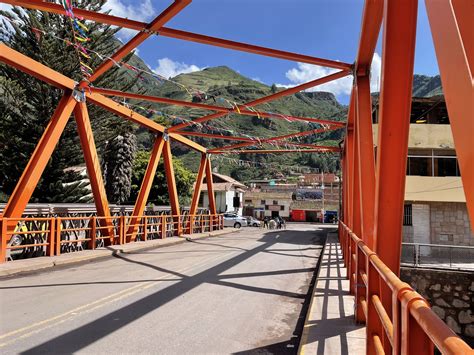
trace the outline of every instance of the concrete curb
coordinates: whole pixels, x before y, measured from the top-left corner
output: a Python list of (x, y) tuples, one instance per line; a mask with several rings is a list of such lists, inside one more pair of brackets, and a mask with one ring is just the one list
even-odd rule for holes
[(93, 250), (86, 250), (78, 252), (68, 253), (57, 256), (49, 257), (41, 257), (11, 261), (0, 265), (0, 278), (26, 273), (49, 269), (59, 266), (64, 266), (76, 264), (84, 262), (97, 260), (119, 254), (124, 254), (170, 246), (185, 243), (188, 238), (194, 240), (220, 236), (232, 233), (239, 231), (239, 229), (231, 228), (211, 232), (192, 234), (194, 235), (183, 235), (179, 237), (172, 237), (164, 239), (159, 239), (142, 242), (138, 242), (101, 248)]

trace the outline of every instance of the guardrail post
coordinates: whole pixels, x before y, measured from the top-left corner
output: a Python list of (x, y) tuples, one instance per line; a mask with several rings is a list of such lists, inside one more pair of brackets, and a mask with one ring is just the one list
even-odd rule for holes
[(372, 300), (372, 296), (375, 295), (380, 296), (378, 295), (380, 280), (380, 278), (377, 271), (370, 261), (372, 255), (376, 254), (371, 254), (366, 258), (367, 281), (368, 285), (366, 294), (367, 306), (366, 333), (366, 350), (367, 354), (376, 354), (375, 345), (373, 336), (377, 335), (382, 338), (384, 330), (383, 330), (380, 319), (378, 315)]
[(118, 230), (119, 236), (119, 244), (121, 245), (125, 239), (125, 216), (123, 215), (122, 214), (119, 218), (119, 226)]
[[(434, 346), (429, 337), (423, 330), (416, 320), (415, 320), (410, 313), (410, 308), (413, 304), (415, 302), (421, 301), (426, 303), (429, 307), (425, 299), (420, 296), (411, 297), (406, 294), (409, 297), (402, 297), (401, 308), (401, 325), (402, 329), (401, 344), (401, 353), (403, 354), (430, 355), (434, 353)], [(406, 291), (406, 293), (411, 293), (415, 291)]]
[(213, 214), (212, 216), (210, 212), (209, 215), (209, 232), (212, 232), (213, 230)]
[(61, 234), (62, 224), (62, 220), (59, 216), (57, 219), (56, 217), (56, 230), (55, 234), (56, 238), (55, 247), (55, 253), (57, 256), (61, 255)]
[(167, 226), (167, 222), (166, 215), (162, 215), (161, 218), (161, 239), (165, 239), (166, 238)]
[(46, 255), (51, 256), (49, 257), (54, 256), (55, 247), (55, 242), (57, 238), (56, 231), (55, 233), (55, 228), (57, 221), (60, 217), (56, 218), (52, 217), (49, 220), (48, 244), (46, 250)]
[(96, 217), (94, 216), (92, 216), (89, 223), (90, 223), (90, 235), (89, 248), (93, 250), (96, 248), (96, 231), (97, 233), (96, 226)]
[(148, 219), (146, 215), (142, 216), (142, 217), (144, 221), (143, 224), (143, 241), (147, 241), (147, 233), (148, 223)]
[(200, 216), (200, 220), (201, 232), (202, 234), (205, 230), (205, 224), (204, 215), (202, 214)]
[(364, 323), (366, 321), (365, 314), (363, 310), (362, 301), (366, 296), (366, 287), (364, 282), (362, 278), (361, 272), (365, 271), (365, 255), (357, 243), (356, 246), (356, 269), (355, 306), (355, 318), (356, 322), (360, 323)]
[(6, 261), (6, 257), (7, 237), (7, 219), (5, 218), (0, 218), (1, 231), (0, 234), (0, 263), (4, 263)]

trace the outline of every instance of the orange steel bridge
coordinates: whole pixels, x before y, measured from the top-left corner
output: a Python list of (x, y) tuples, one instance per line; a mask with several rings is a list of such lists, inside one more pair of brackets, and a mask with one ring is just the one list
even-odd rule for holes
[[(356, 306), (355, 321), (367, 324), (367, 352), (371, 354), (432, 354), (434, 345), (445, 354), (471, 353), (472, 349), (452, 332), (431, 310), (427, 302), (407, 284), (399, 279), (402, 220), (416, 29), (418, 0), (365, 0), (358, 52), (353, 64), (232, 41), (165, 27), (166, 23), (190, 4), (192, 0), (176, 0), (150, 23), (146, 23), (75, 8), (75, 15), (89, 20), (139, 31), (134, 37), (96, 68), (88, 80), (79, 83), (0, 43), (0, 61), (63, 90), (64, 94), (1, 216), (0, 263), (5, 260), (7, 243), (24, 210), (71, 115), (75, 118), (97, 210), (97, 218), (88, 225), (91, 245), (97, 237), (110, 244), (134, 241), (140, 228), (146, 232), (147, 218), (144, 211), (159, 159), (163, 156), (173, 222), (177, 234), (222, 227), (222, 218), (216, 212), (213, 190), (210, 154), (241, 153), (341, 152), (343, 174), (343, 207), (339, 230), (340, 240)], [(271, 57), (329, 67), (338, 71), (324, 77), (230, 108), (142, 95), (94, 87), (93, 82), (149, 37), (158, 35)], [(471, 145), (474, 128), (473, 82), (474, 34), (472, 30), (474, 7), (472, 0), (425, 0), (466, 197), (470, 220), (474, 222), (474, 150)], [(347, 123), (307, 117), (289, 117), (294, 120), (318, 123), (324, 128), (258, 140), (245, 137), (223, 136), (183, 130), (195, 124), (213, 120), (230, 114), (256, 115), (251, 108), (350, 75), (354, 78)], [(132, 215), (114, 224), (107, 201), (88, 111), (87, 104), (94, 104), (154, 132), (156, 137), (149, 163)], [(178, 142), (201, 153), (201, 161), (189, 215), (183, 224), (172, 165), (171, 142)], [(209, 110), (209, 115), (169, 127), (165, 127), (112, 100), (108, 96), (122, 97)], [(342, 148), (295, 144), (293, 149), (239, 149), (345, 127), (346, 135)], [(372, 132), (370, 82), (370, 66), (383, 22), (383, 40), (378, 147), (375, 155)], [(8, 4), (64, 15), (63, 6), (40, 0), (3, 0)], [(210, 213), (207, 221), (194, 222), (204, 176), (206, 176), (210, 200)], [(215, 149), (209, 149), (190, 140), (187, 135), (240, 142)], [(60, 249), (51, 236), (47, 252), (52, 255)], [(59, 222), (49, 221), (47, 233), (54, 235)], [(167, 224), (161, 220), (162, 234), (164, 238)], [(263, 112), (262, 117), (278, 118)]]

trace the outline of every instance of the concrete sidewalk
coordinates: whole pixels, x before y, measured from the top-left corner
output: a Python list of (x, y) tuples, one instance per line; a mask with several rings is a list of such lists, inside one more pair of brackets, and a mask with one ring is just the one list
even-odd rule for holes
[(128, 253), (169, 246), (187, 242), (186, 239), (199, 239), (218, 236), (230, 233), (236, 232), (240, 229), (230, 228), (210, 232), (190, 234), (185, 234), (179, 237), (172, 237), (164, 239), (157, 239), (140, 242), (136, 242), (120, 245), (116, 245), (100, 248), (93, 250), (86, 250), (62, 254), (58, 256), (48, 257), (40, 257), (10, 261), (0, 265), (0, 277), (9, 276), (28, 272), (32, 272), (44, 269), (73, 264), (112, 256), (118, 254)]
[(344, 266), (342, 254), (336, 233), (330, 233), (328, 237), (320, 267), (310, 306), (306, 318), (298, 354), (365, 354), (365, 341), (366, 337), (365, 326), (356, 325), (354, 321), (354, 297), (349, 294), (349, 281), (346, 277), (347, 271)]

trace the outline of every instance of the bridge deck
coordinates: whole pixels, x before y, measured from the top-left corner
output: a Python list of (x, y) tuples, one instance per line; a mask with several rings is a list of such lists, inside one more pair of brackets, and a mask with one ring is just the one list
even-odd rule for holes
[(300, 354), (365, 354), (365, 344), (366, 334), (364, 326), (354, 325), (354, 297), (349, 294), (349, 281), (346, 277), (347, 271), (343, 262), (342, 252), (336, 234), (329, 233), (328, 238), (321, 262), (320, 270), (310, 306), (305, 323), (300, 349)]
[(251, 352), (296, 353), (304, 320), (306, 297), (313, 272), (319, 258), (327, 229), (308, 224), (290, 224), (286, 231), (267, 231), (245, 227), (241, 232), (188, 242), (168, 247), (119, 255), (100, 261), (18, 277), (2, 279), (0, 287), (0, 350), (1, 354), (20, 353), (158, 353), (165, 354), (188, 353), (228, 353)]

